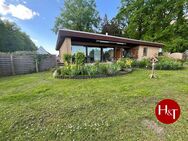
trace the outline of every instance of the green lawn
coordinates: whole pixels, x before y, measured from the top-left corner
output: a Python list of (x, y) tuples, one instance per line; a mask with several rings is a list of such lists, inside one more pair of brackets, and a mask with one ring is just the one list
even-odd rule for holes
[[(4, 141), (13, 140), (23, 141), (36, 140), (56, 140), (75, 141), (79, 140), (84, 141), (96, 141), (125, 140), (156, 141), (160, 140), (164, 141), (168, 140), (173, 141), (188, 141), (188, 68), (180, 71), (157, 71), (158, 79), (149, 79), (149, 75), (150, 71), (146, 70), (136, 70), (132, 73), (127, 75), (109, 78), (92, 79), (84, 80), (61, 80), (52, 78), (51, 72), (0, 78), (0, 140)], [(181, 105), (181, 118), (174, 124), (168, 126), (158, 122), (154, 114), (154, 110), (157, 102), (165, 98), (170, 98), (175, 100)]]

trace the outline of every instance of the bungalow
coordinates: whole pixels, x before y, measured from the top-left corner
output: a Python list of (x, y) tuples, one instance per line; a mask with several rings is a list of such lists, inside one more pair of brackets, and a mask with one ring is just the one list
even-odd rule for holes
[(86, 56), (86, 61), (89, 63), (96, 62), (94, 61), (99, 61), (103, 62), (116, 60), (123, 57), (131, 57), (140, 60), (143, 58), (149, 58), (155, 55), (158, 55), (159, 52), (164, 45), (160, 43), (150, 42), (141, 40), (137, 40), (133, 39), (114, 36), (111, 36), (107, 34), (106, 35), (94, 33), (85, 32), (72, 30), (62, 29), (60, 29), (58, 33), (58, 37), (56, 46), (56, 50), (60, 51), (59, 52), (59, 55), (61, 59), (60, 62), (63, 62), (63, 54), (71, 54), (74, 56), (78, 51), (83, 52)]

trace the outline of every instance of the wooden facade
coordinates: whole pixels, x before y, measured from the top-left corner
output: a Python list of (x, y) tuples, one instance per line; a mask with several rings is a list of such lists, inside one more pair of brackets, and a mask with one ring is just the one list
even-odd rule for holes
[[(92, 47), (96, 47), (101, 48), (101, 55), (103, 49), (106, 48), (111, 47), (109, 48), (114, 48), (114, 59), (116, 59), (116, 60), (122, 57), (124, 57), (124, 52), (122, 51), (126, 51), (130, 53), (133, 58), (137, 59), (141, 59), (145, 57), (150, 57), (156, 54), (158, 54), (159, 48), (162, 48), (164, 45), (160, 43), (151, 42), (139, 40), (132, 39), (119, 37), (107, 35), (93, 33), (78, 31), (63, 29), (61, 30), (59, 30), (57, 42), (56, 46), (56, 50), (59, 50), (61, 59), (62, 57), (62, 55), (66, 53), (70, 54), (71, 52), (71, 46), (76, 45), (81, 46)], [(146, 56), (142, 54), (144, 49), (145, 51), (147, 47), (148, 53)]]

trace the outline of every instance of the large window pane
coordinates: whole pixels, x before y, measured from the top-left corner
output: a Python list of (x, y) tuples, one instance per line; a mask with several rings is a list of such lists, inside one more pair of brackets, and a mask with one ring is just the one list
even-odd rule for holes
[(75, 54), (78, 52), (83, 52), (85, 55), (86, 57), (86, 47), (84, 46), (77, 46), (73, 45), (72, 48), (72, 57), (73, 55), (72, 61), (75, 62)]
[(86, 47), (82, 46), (74, 46), (76, 45), (72, 46), (72, 55), (76, 54), (78, 52), (83, 52), (86, 56)]
[(103, 48), (103, 61), (106, 61), (104, 62), (109, 61), (113, 61), (114, 59), (114, 49), (112, 48)]
[(88, 58), (87, 59), (89, 63), (96, 62), (97, 61), (101, 61), (101, 48), (92, 48), (94, 47), (90, 48), (92, 47), (88, 47)]

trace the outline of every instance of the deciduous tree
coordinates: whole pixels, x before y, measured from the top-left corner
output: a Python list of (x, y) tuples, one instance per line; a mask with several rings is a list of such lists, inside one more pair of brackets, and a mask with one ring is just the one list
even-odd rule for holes
[(64, 3), (64, 7), (62, 8), (60, 16), (57, 17), (55, 23), (53, 30), (56, 34), (60, 28), (64, 28), (76, 30), (83, 31), (87, 31), (92, 32), (96, 30), (99, 24), (100, 20), (99, 14), (97, 10), (96, 9), (96, 5), (95, 0), (65, 0)]

